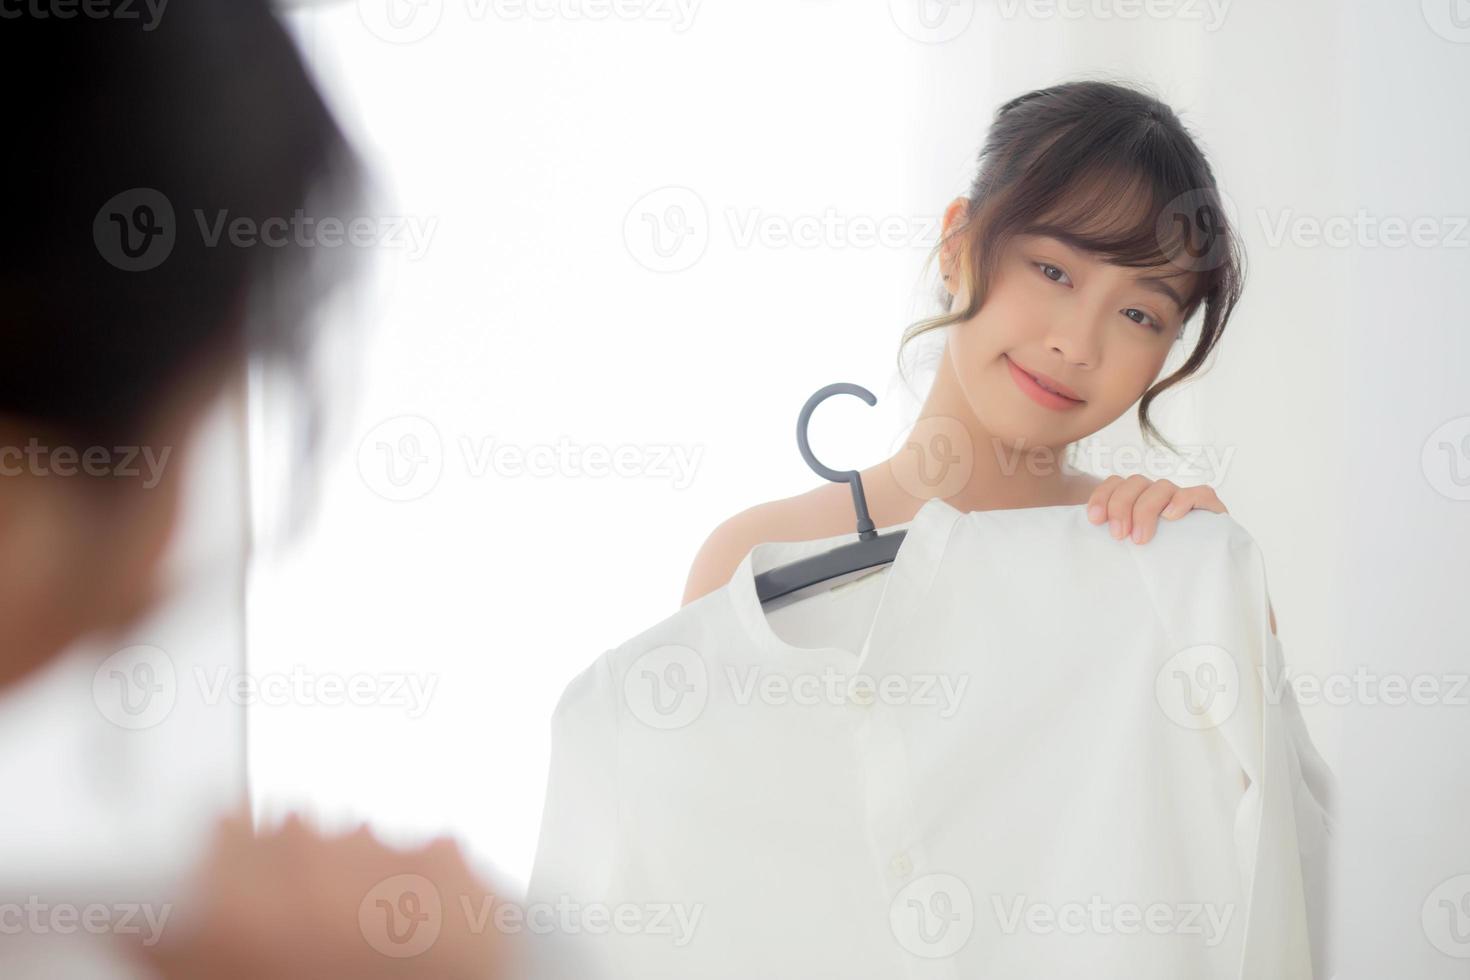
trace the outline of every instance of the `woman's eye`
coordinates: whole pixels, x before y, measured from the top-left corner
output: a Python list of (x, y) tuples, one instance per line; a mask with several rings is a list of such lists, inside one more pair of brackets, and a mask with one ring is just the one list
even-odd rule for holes
[(1057, 272), (1061, 277), (1066, 278), (1066, 273), (1057, 267), (1044, 262), (1036, 262), (1032, 264), (1040, 269), (1043, 275), (1054, 282), (1061, 282), (1062, 280), (1054, 277), (1049, 274), (1048, 269)]
[[(1136, 308), (1129, 308), (1122, 312), (1131, 320), (1141, 325), (1146, 325), (1156, 333), (1164, 331), (1164, 325), (1150, 314)], [(1070, 281), (1065, 272), (1058, 267), (1045, 262), (1033, 262), (1032, 264), (1040, 270), (1043, 275), (1051, 281), (1061, 283)], [(1129, 314), (1138, 313), (1142, 319), (1135, 319)], [(1052, 272), (1058, 273), (1053, 277)]]
[(1134, 308), (1130, 308), (1124, 311), (1125, 316), (1131, 313), (1139, 313), (1144, 318), (1141, 320), (1137, 320), (1130, 316), (1129, 319), (1137, 323), (1150, 325), (1150, 328), (1156, 332), (1163, 331), (1163, 325), (1153, 317), (1141, 310)]

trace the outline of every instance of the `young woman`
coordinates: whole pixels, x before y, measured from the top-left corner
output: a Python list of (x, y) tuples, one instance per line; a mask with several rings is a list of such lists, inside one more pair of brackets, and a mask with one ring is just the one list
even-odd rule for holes
[[(1141, 547), (1153, 538), (1160, 519), (1174, 520), (1194, 509), (1227, 512), (1213, 490), (1138, 477), (1097, 479), (1069, 465), (1068, 454), (1081, 441), (1122, 416), (1135, 402), (1144, 438), (1162, 438), (1148, 416), (1156, 397), (1197, 373), (1219, 341), (1243, 288), (1242, 255), (1210, 166), (1171, 108), (1146, 93), (1108, 82), (1085, 79), (1030, 92), (1005, 102), (996, 113), (969, 193), (948, 203), (937, 248), (945, 313), (910, 326), (903, 341), (943, 328), (945, 342), (936, 377), (903, 449), (860, 472), (871, 518), (879, 529), (910, 522), (935, 498), (962, 512), (1085, 504), (1090, 521)], [(752, 507), (723, 522), (702, 545), (688, 577), (684, 606), (726, 585), (759, 543), (815, 540), (853, 533), (853, 501), (847, 484), (828, 483), (806, 493)], [(1316, 969), (1330, 973), (1323, 918), (1327, 889), (1324, 836), (1330, 837), (1332, 774), (1316, 750), (1287, 687), (1283, 710), (1293, 777), (1306, 785), (1295, 794), (1306, 907)], [(1180, 367), (1161, 379), (1167, 357), (1192, 337)], [(568, 726), (579, 718), (569, 696)], [(1276, 634), (1276, 619), (1267, 601), (1269, 628)], [(1185, 330), (1202, 309), (1196, 331)], [(574, 682), (589, 690), (588, 673)]]
[[(1242, 289), (1242, 260), (1209, 164), (1172, 109), (1149, 94), (1104, 81), (1075, 81), (1017, 96), (998, 109), (969, 192), (946, 206), (938, 254), (946, 313), (911, 326), (903, 343), (932, 330), (946, 329), (946, 344), (932, 388), (903, 450), (861, 473), (872, 520), (878, 528), (909, 522), (927, 499), (940, 496), (960, 511), (1087, 504), (1089, 518), (1115, 536), (1143, 545), (1153, 537), (1159, 519), (1174, 520), (1193, 509), (1227, 512), (1212, 488), (1137, 477), (1097, 479), (1064, 464), (1069, 448), (1121, 416), (1136, 401), (1144, 436), (1158, 436), (1148, 412), (1156, 397), (1195, 374), (1218, 342)], [(758, 542), (823, 538), (853, 531), (852, 496), (846, 484), (828, 483), (804, 494), (751, 507), (720, 524), (701, 547), (688, 577), (684, 605), (726, 583), (743, 556)], [(1159, 380), (1166, 358), (1200, 308), (1204, 311), (1192, 349), (1178, 370)]]

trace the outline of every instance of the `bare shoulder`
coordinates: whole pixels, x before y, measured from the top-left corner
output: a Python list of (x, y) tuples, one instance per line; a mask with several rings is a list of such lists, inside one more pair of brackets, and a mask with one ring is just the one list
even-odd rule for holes
[(755, 545), (767, 541), (809, 540), (840, 534), (852, 527), (838, 525), (844, 505), (850, 515), (851, 508), (850, 491), (845, 484), (830, 484), (796, 496), (765, 502), (746, 509), (728, 518), (713, 529), (696, 554), (689, 573), (681, 605), (685, 605), (727, 584), (736, 568)]

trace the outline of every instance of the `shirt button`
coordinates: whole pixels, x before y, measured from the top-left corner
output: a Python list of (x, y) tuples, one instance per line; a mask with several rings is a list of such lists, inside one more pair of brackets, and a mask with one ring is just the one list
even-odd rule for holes
[(864, 706), (869, 706), (873, 704), (875, 699), (873, 691), (862, 687), (855, 687), (849, 690), (849, 701), (855, 705)]
[(907, 853), (899, 853), (892, 858), (890, 862), (889, 869), (892, 875), (896, 878), (906, 878), (912, 873), (913, 867), (911, 859)]

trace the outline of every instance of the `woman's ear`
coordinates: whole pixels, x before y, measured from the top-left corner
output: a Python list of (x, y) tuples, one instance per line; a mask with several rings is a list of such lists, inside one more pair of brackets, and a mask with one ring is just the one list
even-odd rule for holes
[(970, 203), (967, 197), (961, 196), (950, 202), (942, 216), (940, 263), (942, 277), (952, 294), (958, 286), (957, 277), (960, 273), (960, 260), (963, 254), (963, 244), (960, 232), (968, 215)]
[(952, 299), (961, 299), (966, 292), (965, 241), (967, 234), (965, 224), (970, 212), (970, 200), (962, 196), (955, 199), (946, 207), (942, 220), (940, 255), (941, 280)]

